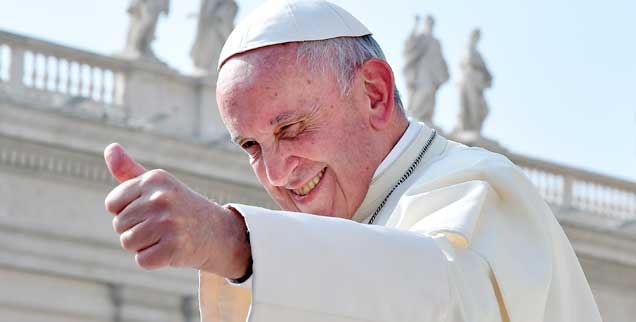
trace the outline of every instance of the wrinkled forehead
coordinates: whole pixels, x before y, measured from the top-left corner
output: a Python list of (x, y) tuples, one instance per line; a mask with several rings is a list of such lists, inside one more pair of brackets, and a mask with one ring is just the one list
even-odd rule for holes
[(315, 101), (318, 92), (324, 93), (325, 88), (317, 85), (330, 83), (326, 81), (314, 83), (315, 77), (323, 77), (308, 73), (304, 63), (297, 60), (297, 44), (292, 43), (263, 48), (235, 56), (228, 60), (221, 68), (217, 83), (217, 102), (222, 119), (230, 132), (239, 132), (246, 126), (263, 123), (264, 119), (274, 118), (281, 114), (294, 112), (300, 106), (308, 106), (308, 101)]

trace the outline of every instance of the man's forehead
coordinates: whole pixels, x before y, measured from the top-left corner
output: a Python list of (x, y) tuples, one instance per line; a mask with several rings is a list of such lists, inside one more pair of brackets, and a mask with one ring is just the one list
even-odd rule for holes
[(296, 64), (298, 43), (288, 43), (284, 44), (269, 46), (256, 49), (235, 55), (228, 59), (221, 67), (219, 74), (223, 74), (234, 73), (238, 70), (248, 70), (254, 72), (268, 72), (273, 69), (287, 67), (291, 64)]
[(236, 107), (236, 105), (252, 105), (256, 104), (261, 105), (274, 99), (283, 94), (290, 94), (298, 89), (295, 85), (298, 76), (303, 76), (299, 71), (288, 63), (286, 64), (280, 64), (275, 61), (270, 61), (266, 59), (251, 59), (248, 57), (236, 57), (227, 62), (221, 71), (217, 83), (217, 100), (221, 110)]
[(308, 72), (303, 63), (297, 60), (297, 43), (291, 43), (261, 48), (232, 57), (222, 66), (217, 85), (217, 98), (222, 115), (235, 141), (240, 141), (243, 135), (248, 136), (251, 132), (268, 128), (273, 128), (278, 125), (302, 117), (312, 110), (316, 104), (316, 95), (308, 93), (309, 88), (319, 89), (314, 81), (316, 77), (325, 77)]

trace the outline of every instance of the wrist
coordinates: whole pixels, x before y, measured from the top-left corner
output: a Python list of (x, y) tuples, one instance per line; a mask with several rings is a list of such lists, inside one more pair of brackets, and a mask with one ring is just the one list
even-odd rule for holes
[(233, 245), (231, 255), (231, 260), (232, 264), (226, 277), (236, 281), (236, 283), (241, 283), (252, 275), (252, 258), (249, 231), (246, 225), (244, 217), (235, 209), (227, 204), (222, 207), (228, 211), (228, 216), (235, 222), (234, 226), (238, 229), (234, 232)]
[[(246, 271), (239, 277), (238, 278), (228, 277), (229, 281), (234, 284), (241, 284), (247, 281), (253, 274), (253, 260), (251, 256), (250, 256), (247, 264)], [(249, 229), (247, 232), (247, 237), (249, 242)]]

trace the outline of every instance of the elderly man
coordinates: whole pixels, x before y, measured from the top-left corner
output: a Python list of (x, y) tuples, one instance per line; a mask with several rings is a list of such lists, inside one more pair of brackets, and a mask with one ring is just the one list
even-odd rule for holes
[(115, 144), (105, 148), (105, 159), (113, 175), (122, 183), (106, 197), (106, 209), (114, 214), (113, 225), (125, 249), (135, 252), (138, 265), (150, 269), (169, 266), (192, 267), (201, 271), (202, 319), (207, 320), (206, 277), (214, 273), (252, 290), (250, 321), (392, 321), (600, 321), (599, 313), (575, 254), (551, 211), (519, 169), (502, 156), (477, 148), (470, 148), (441, 137), (424, 124), (407, 120), (395, 87), (393, 72), (367, 28), (343, 9), (321, 0), (304, 1), (270, 0), (240, 24), (229, 38), (220, 57), (217, 99), (221, 115), (235, 142), (247, 152), (256, 175), (283, 212), (239, 204), (219, 205), (199, 195), (162, 170), (147, 171)]

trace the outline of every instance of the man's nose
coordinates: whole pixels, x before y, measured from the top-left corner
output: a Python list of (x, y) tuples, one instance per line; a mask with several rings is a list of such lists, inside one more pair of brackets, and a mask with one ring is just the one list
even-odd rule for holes
[(262, 152), (263, 154), (263, 159), (268, 180), (271, 185), (281, 187), (285, 186), (288, 182), (290, 175), (298, 164), (298, 158), (290, 155), (276, 148), (265, 149), (265, 147)]

